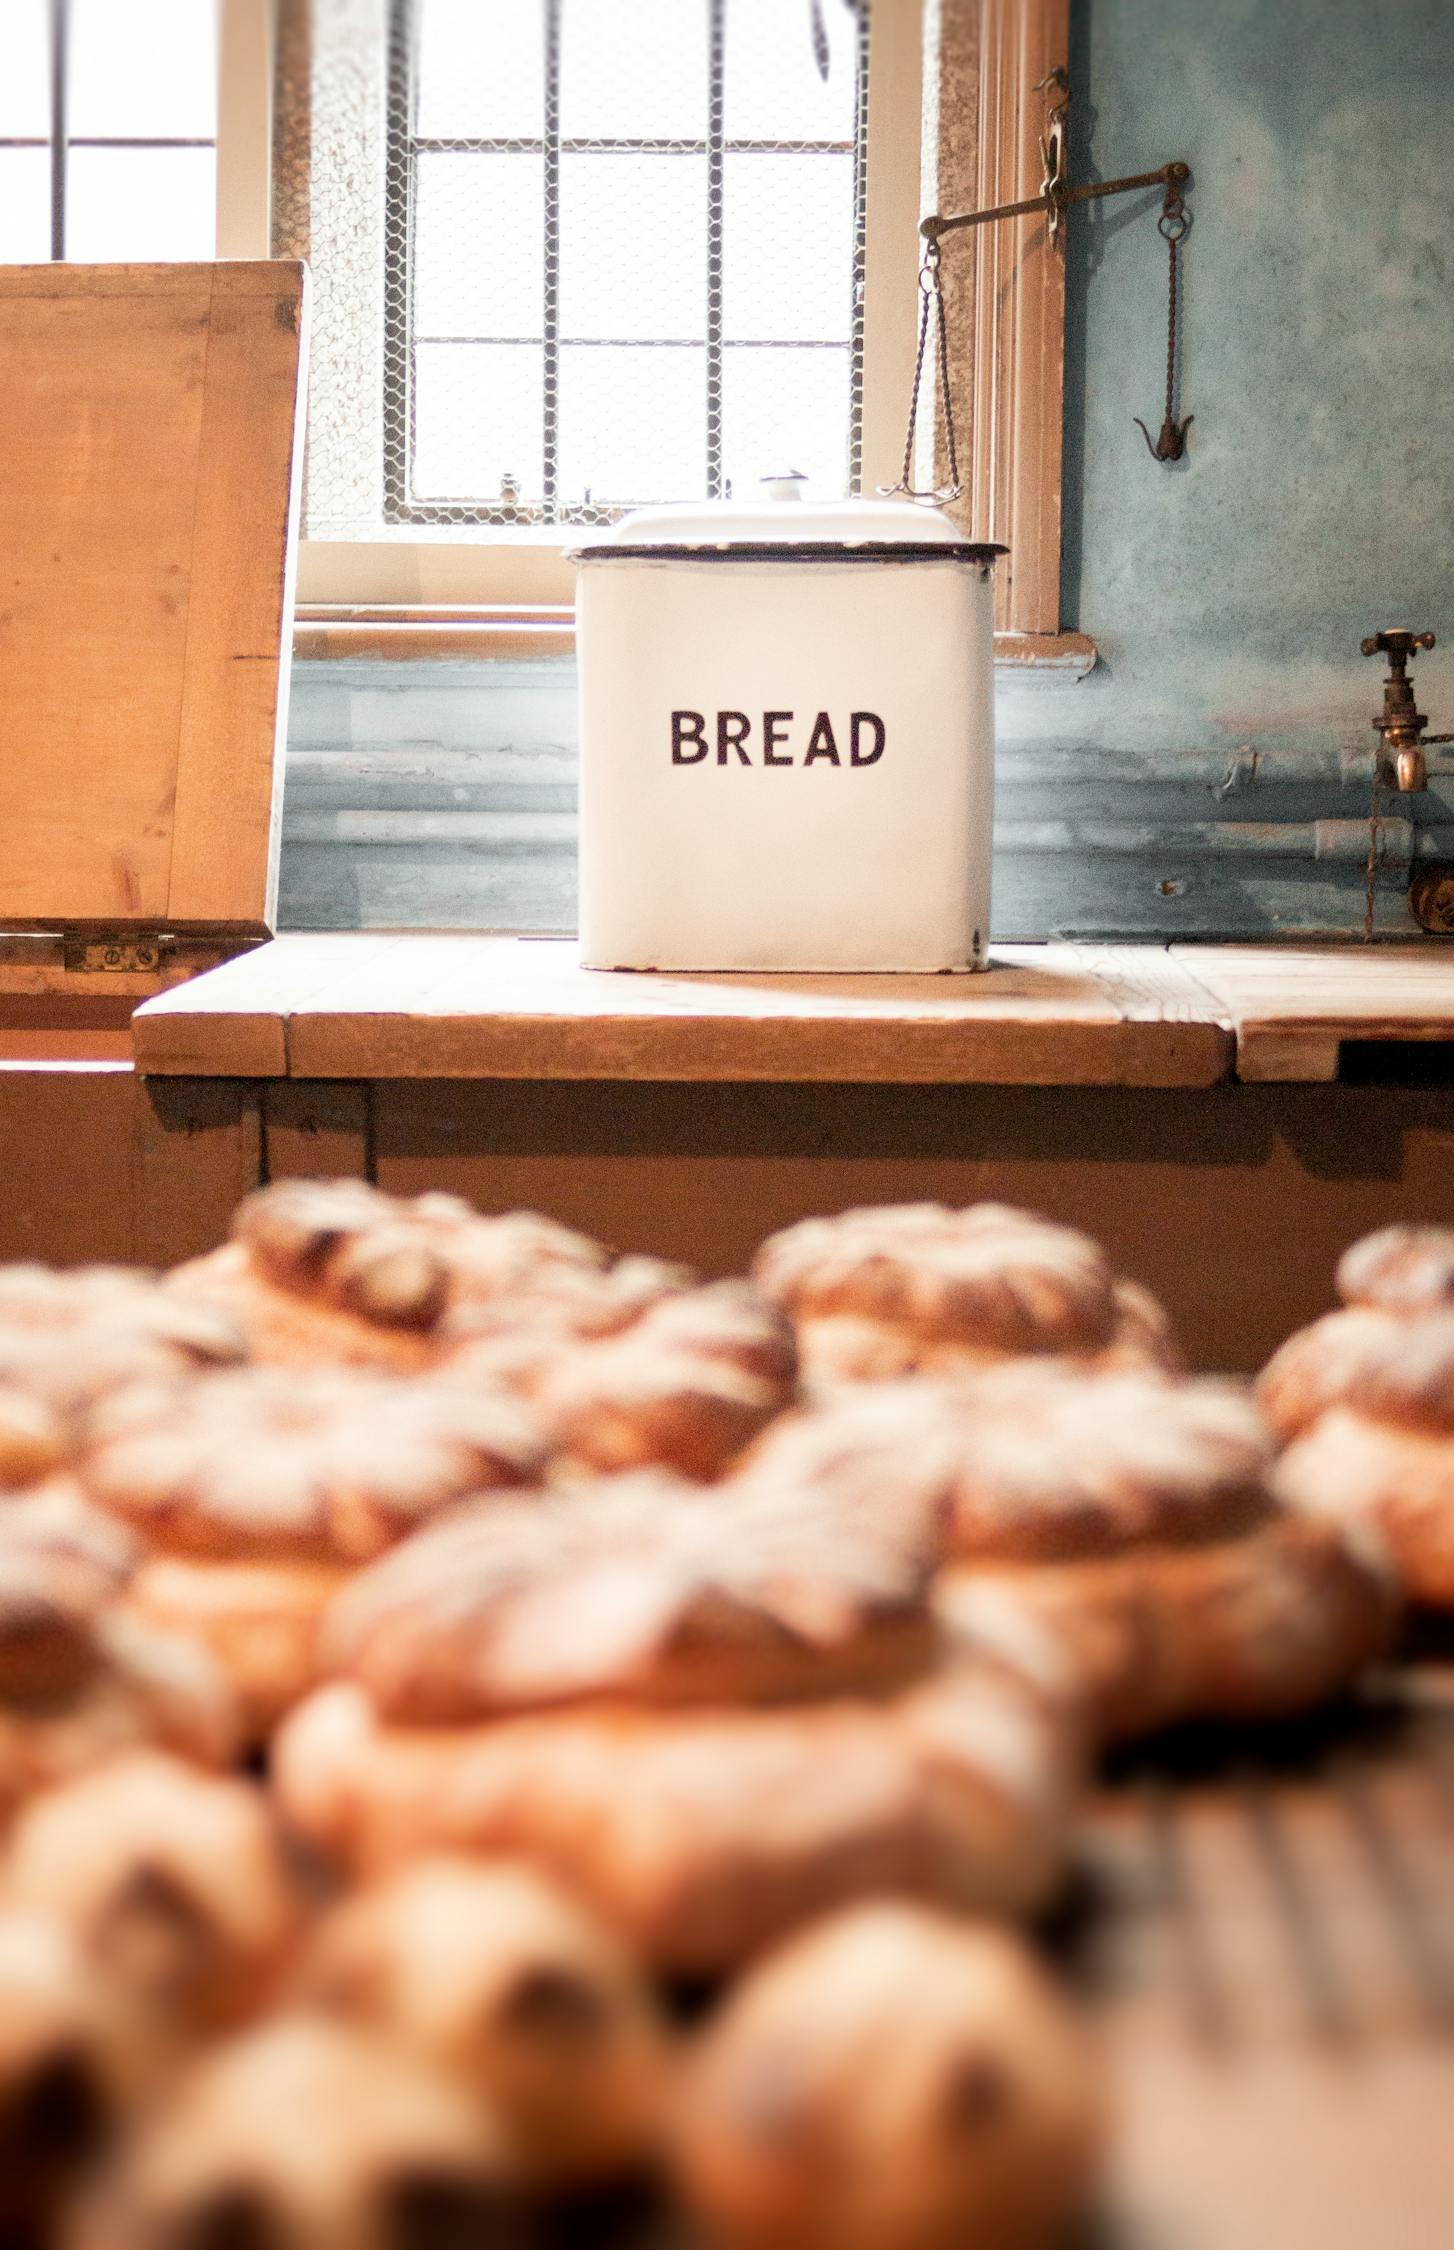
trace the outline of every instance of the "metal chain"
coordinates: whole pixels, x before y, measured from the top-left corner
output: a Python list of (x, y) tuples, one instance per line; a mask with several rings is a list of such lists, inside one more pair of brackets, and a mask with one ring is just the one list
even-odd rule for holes
[[(962, 495), (952, 400), (946, 314), (939, 272), (941, 254), (938, 242), (931, 240), (926, 245), (918, 279), (922, 305), (901, 475), (895, 484), (878, 488), (882, 497), (900, 495), (914, 501), (943, 505), (958, 499)], [(925, 490), (916, 488), (913, 482), (913, 460), (923, 374), (928, 347), (931, 313), (937, 330), (936, 360), (940, 408), (942, 415), (949, 480), (945, 485)]]
[(1175, 415), (1175, 392), (1179, 339), (1179, 252), (1192, 223), (1177, 185), (1168, 185), (1157, 227), (1168, 246), (1168, 330), (1165, 411), (1160, 433), (1154, 441), (1142, 419), (1135, 417), (1154, 460), (1171, 461), (1181, 459), (1185, 450), (1186, 433), (1195, 417), (1190, 415), (1178, 424)]

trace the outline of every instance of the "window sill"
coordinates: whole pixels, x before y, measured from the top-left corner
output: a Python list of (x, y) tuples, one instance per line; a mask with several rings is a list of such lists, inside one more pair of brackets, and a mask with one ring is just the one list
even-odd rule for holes
[[(293, 654), (301, 661), (483, 660), (569, 654), (574, 648), (574, 613), (566, 604), (464, 604), (460, 605), (301, 603), (296, 610)], [(1042, 635), (1003, 633), (995, 635), (995, 666), (1001, 677), (1040, 676), (1056, 680), (1085, 678), (1098, 660), (1094, 641), (1081, 634)]]

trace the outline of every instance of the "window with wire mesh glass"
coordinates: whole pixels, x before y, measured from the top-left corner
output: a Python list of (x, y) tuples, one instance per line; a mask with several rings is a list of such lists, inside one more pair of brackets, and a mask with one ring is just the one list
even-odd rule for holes
[(869, 0), (495, 0), (392, 0), (389, 102), (384, 391), (384, 512), (394, 523), (593, 524), (642, 503), (742, 495), (761, 477), (797, 469), (823, 497), (856, 490), (859, 476)]
[(0, 262), (210, 259), (215, 254), (216, 24), (214, 8), (188, 0), (0, 0)]

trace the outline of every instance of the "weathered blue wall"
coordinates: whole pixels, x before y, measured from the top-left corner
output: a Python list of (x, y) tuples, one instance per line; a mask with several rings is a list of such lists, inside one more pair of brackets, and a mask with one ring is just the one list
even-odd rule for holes
[[(1361, 923), (1377, 669), (1358, 655), (1359, 637), (1383, 622), (1433, 627), (1451, 646), (1419, 663), (1420, 700), (1440, 728), (1454, 728), (1454, 245), (1446, 190), (1454, 158), (1454, 13), (1449, 0), (1078, 0), (1073, 34), (1073, 172), (1106, 178), (1182, 155), (1194, 166), (1181, 403), (1196, 417), (1182, 465), (1151, 463), (1130, 416), (1160, 424), (1167, 272), (1151, 195), (1077, 211), (1069, 232), (1064, 623), (1094, 635), (1102, 659), (1090, 678), (1001, 684), (996, 930), (1001, 937), (1064, 933), (1218, 935), (1356, 929)], [(298, 666), (285, 834), (284, 915), (294, 926), (422, 920), (561, 927), (571, 912), (573, 710), (568, 666)], [(1409, 852), (1454, 856), (1454, 782), (1396, 806), (1385, 831), (1379, 927), (1407, 930), (1403, 893)]]

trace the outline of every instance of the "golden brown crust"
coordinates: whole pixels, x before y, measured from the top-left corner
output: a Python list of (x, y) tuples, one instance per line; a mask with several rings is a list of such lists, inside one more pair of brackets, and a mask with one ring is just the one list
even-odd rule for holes
[(526, 1394), (543, 1415), (568, 1458), (605, 1472), (660, 1464), (703, 1481), (722, 1476), (747, 1444), (793, 1401), (797, 1385), (797, 1351), (791, 1326), (783, 1314), (742, 1283), (725, 1282), (661, 1298), (618, 1334), (541, 1356), (526, 1380)]
[(99, 1602), (123, 1589), (141, 1560), (141, 1544), (125, 1526), (92, 1504), (70, 1477), (57, 1475), (0, 1503), (0, 1581), (5, 1573), (5, 1558), (21, 1553), (43, 1556), (46, 1566), (82, 1589), (86, 1599)]
[(531, 1414), (514, 1399), (405, 1384), (356, 1372), (247, 1369), (202, 1380), (183, 1392), (133, 1392), (97, 1412), (80, 1468), (85, 1487), (98, 1502), (143, 1532), (152, 1545), (174, 1553), (223, 1560), (355, 1563), (372, 1557), (438, 1509), (473, 1491), (527, 1485), (538, 1479), (547, 1458), (544, 1437)]
[(134, 1752), (32, 1803), (16, 1820), (0, 1875), (8, 1899), (59, 1918), (78, 1938), (99, 1972), (179, 2034), (192, 2034), (241, 2020), (265, 2007), (299, 1927), (299, 1908), (265, 1796), (248, 1781), (204, 1775), (160, 1753)]
[(1282, 1437), (1294, 1438), (1332, 1408), (1343, 1404), (1398, 1424), (1454, 1432), (1454, 1229), (1398, 1224), (1359, 1240), (1340, 1259), (1336, 1281), (1343, 1306), (1290, 1337), (1271, 1358), (1258, 1381), (1259, 1406)]
[(0, 1503), (7, 1493), (36, 1484), (60, 1470), (67, 1453), (66, 1435), (60, 1417), (45, 1400), (17, 1389), (0, 1384)]
[(1384, 1365), (1397, 1352), (1408, 1325), (1385, 1312), (1360, 1306), (1334, 1311), (1289, 1337), (1273, 1355), (1257, 1379), (1255, 1394), (1260, 1411), (1281, 1439), (1290, 1439), (1313, 1424), (1319, 1416), (1359, 1387), (1368, 1372)]
[(344, 1565), (312, 1562), (220, 1562), (162, 1554), (141, 1563), (124, 1597), (120, 1611), (140, 1629), (184, 1638), (206, 1649), (226, 1680), (239, 1709), (247, 1743), (262, 1744), (281, 1715), (308, 1692), (320, 1677), (320, 1628), (329, 1603), (347, 1583), (351, 1572)]
[(440, 1194), (394, 1199), (360, 1181), (283, 1181), (257, 1191), (240, 1205), (227, 1246), (174, 1272), (169, 1285), (178, 1296), (217, 1306), (238, 1320), (257, 1359), (278, 1363), (364, 1365), (404, 1374), (432, 1365), (466, 1333), (534, 1324), (564, 1335), (607, 1333), (665, 1287), (679, 1285), (674, 1272), (640, 1259), (614, 1265), (601, 1245), (532, 1213), (483, 1218), (461, 1199)]
[(0, 1557), (0, 1823), (36, 1792), (87, 1772), (136, 1747), (159, 1747), (204, 1766), (220, 1767), (235, 1759), (241, 1744), (239, 1713), (229, 1686), (207, 1652), (192, 1639), (139, 1626), (118, 1604), (99, 1608), (93, 1591), (83, 1598), (26, 1574)]
[(619, 1939), (563, 1893), (525, 1866), (430, 1858), (346, 1898), (321, 1922), (309, 1944), (296, 1985), (299, 2001), (352, 2025), (368, 2027), (405, 2045), (453, 2081), (502, 2126), (512, 2170), (530, 2191), (617, 2178), (645, 2164), (657, 2139), (669, 2058), (667, 2034), (640, 1971)]
[(674, 2170), (688, 2209), (711, 2241), (726, 2250), (944, 2250), (951, 2242), (1003, 2250), (1049, 2250), (1088, 2209), (1106, 2128), (1096, 2064), (1085, 2030), (1024, 1942), (1008, 1931), (964, 1925), (907, 1905), (880, 1902), (840, 1914), (803, 1934), (747, 1975), (712, 2020), (689, 2066), (676, 2115)]
[(140, 2245), (262, 2244), (307, 2246), (307, 2250), (394, 2250), (401, 2244), (498, 2241), (505, 2166), (498, 2135), (458, 2089), (388, 2042), (302, 2015), (287, 2015), (202, 2052), (167, 2100), (124, 2145), (116, 2171), (105, 2175), (66, 2238), (66, 2250), (137, 2250)]
[(1278, 1467), (1278, 1486), (1287, 1502), (1310, 1515), (1353, 1530), (1373, 1533), (1386, 1545), (1407, 1595), (1416, 1604), (1445, 1609), (1454, 1607), (1454, 1446), (1449, 1429), (1422, 1427), (1340, 1407), (1326, 1413), (1286, 1451)]
[(354, 1580), (331, 1609), (325, 1632), (326, 1664), (363, 1682), (386, 1716), (410, 1724), (451, 1724), (503, 1712), (605, 1700), (662, 1705), (797, 1697), (894, 1682), (924, 1664), (931, 1650), (924, 1561), (903, 1547), (848, 1540), (833, 1515), (752, 1493), (709, 1492), (660, 1472), (640, 1472), (524, 1503), (471, 1504), (413, 1539)]
[(595, 1908), (652, 1964), (679, 1975), (718, 1974), (824, 1906), (866, 1894), (892, 1891), (985, 1911), (1030, 1911), (1043, 1904), (1060, 1878), (1066, 1846), (1068, 1778), (1060, 1736), (1027, 1696), (1005, 1681), (966, 1670), (884, 1701), (844, 1698), (776, 1708), (590, 1709), (457, 1727), (409, 1728), (383, 1723), (364, 1692), (350, 1683), (322, 1689), (287, 1719), (274, 1745), (274, 1777), (287, 1817), (313, 1842), (354, 1869), (373, 1872), (432, 1851), (528, 1856)]
[(182, 1301), (149, 1275), (120, 1268), (98, 1267), (59, 1272), (29, 1264), (0, 1268), (0, 1384), (41, 1401), (66, 1422), (84, 1415), (95, 1403), (134, 1384), (175, 1384), (215, 1368), (238, 1364), (244, 1357), (243, 1339), (233, 1323), (211, 1309)]
[(1265, 1482), (1272, 1452), (1267, 1434), (1250, 1402), (1227, 1386), (1209, 1383), (1173, 1386), (1144, 1375), (1103, 1375), (1091, 1381), (1062, 1367), (1030, 1363), (1002, 1367), (962, 1386), (898, 1383), (847, 1396), (770, 1430), (740, 1465), (742, 1482), (811, 1494), (858, 1525), (935, 1526), (943, 1554), (988, 1562), (1051, 1562), (1109, 1553), (1148, 1542), (1177, 1545), (1239, 1533), (1261, 1522), (1273, 1508)]
[(1251, 1534), (1178, 1551), (1139, 1551), (1060, 1566), (997, 1570), (954, 1568), (941, 1575), (937, 1597), (941, 1616), (952, 1629), (978, 1634), (984, 1605), (1019, 1604), (1059, 1639), (1080, 1679), (1100, 1730), (1113, 1738), (1134, 1735), (1190, 1719), (1267, 1721), (1309, 1709), (1345, 1688), (1390, 1648), (1398, 1617), (1398, 1595), (1385, 1560), (1329, 1526), (1282, 1511)]
[(890, 1379), (916, 1371), (955, 1376), (1008, 1357), (1061, 1355), (1108, 1367), (1142, 1365), (1175, 1370), (1176, 1359), (1163, 1316), (1147, 1292), (1118, 1281), (1100, 1249), (1086, 1236), (1010, 1207), (985, 1203), (961, 1211), (925, 1204), (859, 1209), (832, 1218), (803, 1221), (768, 1239), (751, 1268), (754, 1282), (793, 1316), (807, 1374), (826, 1382)]
[(1346, 1305), (1370, 1307), (1399, 1315), (1454, 1310), (1454, 1229), (1401, 1223), (1376, 1232), (1354, 1243), (1341, 1257), (1335, 1278), (1339, 1295)]

